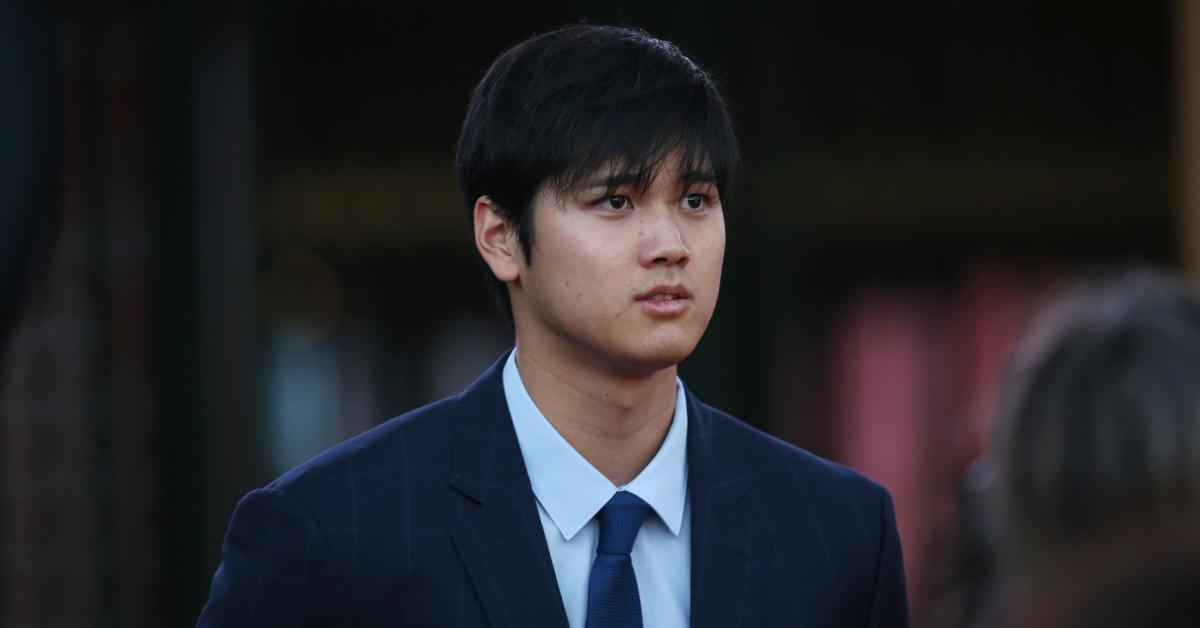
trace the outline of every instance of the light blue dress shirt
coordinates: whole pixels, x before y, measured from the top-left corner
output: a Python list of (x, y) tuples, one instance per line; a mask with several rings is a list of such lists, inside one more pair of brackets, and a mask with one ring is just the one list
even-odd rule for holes
[(650, 505), (657, 516), (648, 517), (638, 533), (631, 555), (638, 586), (645, 628), (688, 628), (690, 615), (690, 515), (687, 500), (687, 413), (683, 384), (677, 379), (676, 405), (671, 426), (657, 454), (633, 481), (622, 487), (615, 486), (570, 445), (548, 421), (530, 397), (518, 372), (515, 349), (505, 364), (502, 377), (505, 396), (532, 487), (570, 628), (585, 628), (589, 577), (598, 541), (599, 530), (595, 515), (619, 489), (632, 492)]

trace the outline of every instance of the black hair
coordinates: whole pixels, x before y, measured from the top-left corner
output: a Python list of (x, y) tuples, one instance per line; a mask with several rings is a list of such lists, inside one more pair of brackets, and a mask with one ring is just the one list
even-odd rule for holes
[[(534, 237), (532, 207), (543, 184), (560, 193), (570, 193), (601, 168), (632, 175), (642, 189), (648, 186), (670, 155), (678, 153), (684, 185), (711, 178), (721, 195), (725, 196), (737, 162), (737, 143), (728, 107), (714, 80), (673, 45), (640, 29), (578, 23), (527, 39), (506, 50), (494, 61), (472, 94), (457, 147), (456, 172), (470, 219), (477, 198), (487, 195), (499, 208), (503, 219), (516, 230), (526, 261), (532, 264)], [(500, 309), (512, 323), (511, 302), (505, 285), (483, 264), (484, 275)]]

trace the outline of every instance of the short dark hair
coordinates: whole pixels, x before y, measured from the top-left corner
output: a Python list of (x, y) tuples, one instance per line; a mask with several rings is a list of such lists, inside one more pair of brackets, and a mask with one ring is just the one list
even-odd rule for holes
[[(682, 176), (712, 178), (724, 197), (737, 162), (737, 143), (728, 107), (714, 80), (671, 43), (634, 28), (577, 24), (528, 38), (502, 53), (492, 64), (472, 94), (457, 147), (456, 172), (470, 219), (476, 200), (485, 194), (495, 202), (507, 224), (515, 227), (527, 262), (532, 262), (534, 235), (531, 208), (542, 185), (546, 182), (562, 193), (572, 191), (586, 178), (605, 166), (634, 176), (642, 187), (648, 186), (669, 156), (678, 150)], [(513, 322), (508, 289), (484, 265), (485, 277), (501, 311)]]
[(1168, 516), (1193, 514), (1200, 505), (1200, 303), (1182, 283), (1162, 272), (1138, 269), (1087, 281), (1042, 317), (1016, 355), (1000, 395), (997, 416), (1000, 496), (1010, 559), (1024, 566), (1051, 548), (1129, 517)]

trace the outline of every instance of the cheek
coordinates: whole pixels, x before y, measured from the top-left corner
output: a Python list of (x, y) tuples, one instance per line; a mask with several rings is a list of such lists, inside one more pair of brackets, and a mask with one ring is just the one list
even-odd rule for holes
[(723, 230), (705, 234), (697, 240), (697, 250), (693, 252), (693, 261), (698, 261), (706, 277), (711, 276), (713, 280), (719, 280), (723, 263), (725, 244), (724, 232)]
[(606, 257), (606, 249), (595, 242), (578, 239), (562, 239), (557, 241), (553, 251), (543, 257), (542, 263), (546, 264), (546, 298), (552, 299), (560, 307), (565, 306), (577, 315), (604, 309), (602, 295), (612, 292), (615, 277), (613, 271), (612, 260)]
[(704, 309), (710, 314), (715, 307), (718, 299), (723, 263), (725, 241), (723, 232), (705, 235), (709, 236), (699, 242), (693, 257), (695, 265), (696, 279), (705, 303)]

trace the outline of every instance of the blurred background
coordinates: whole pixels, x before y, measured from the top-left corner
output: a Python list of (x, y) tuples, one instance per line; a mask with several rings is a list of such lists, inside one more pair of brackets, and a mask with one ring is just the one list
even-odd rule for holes
[(499, 51), (527, 35), (578, 19), (639, 26), (673, 41), (723, 81), (740, 128), (746, 162), (726, 211), (728, 246), (721, 301), (709, 331), (681, 374), (701, 398), (787, 440), (866, 472), (888, 487), (895, 498), (915, 626), (946, 625), (965, 573), (957, 545), (964, 474), (986, 445), (995, 387), (1009, 351), (1035, 307), (1081, 271), (1133, 262), (1154, 262), (1200, 280), (1200, 37), (1200, 5), (1192, 2), (812, 2), (766, 5), (702, 0), (623, 3), (593, 1), (466, 4), (142, 1), (41, 3), (8, 0), (0, 57), (6, 98), (5, 180), (36, 219), (5, 222), (0, 245), (24, 253), (4, 322), (0, 376), (0, 626), (191, 626), (205, 600), (227, 521), (239, 497), (320, 450), (404, 411), (462, 389), (510, 344), (510, 334), (487, 298), (452, 172), (454, 145), (470, 90)]

